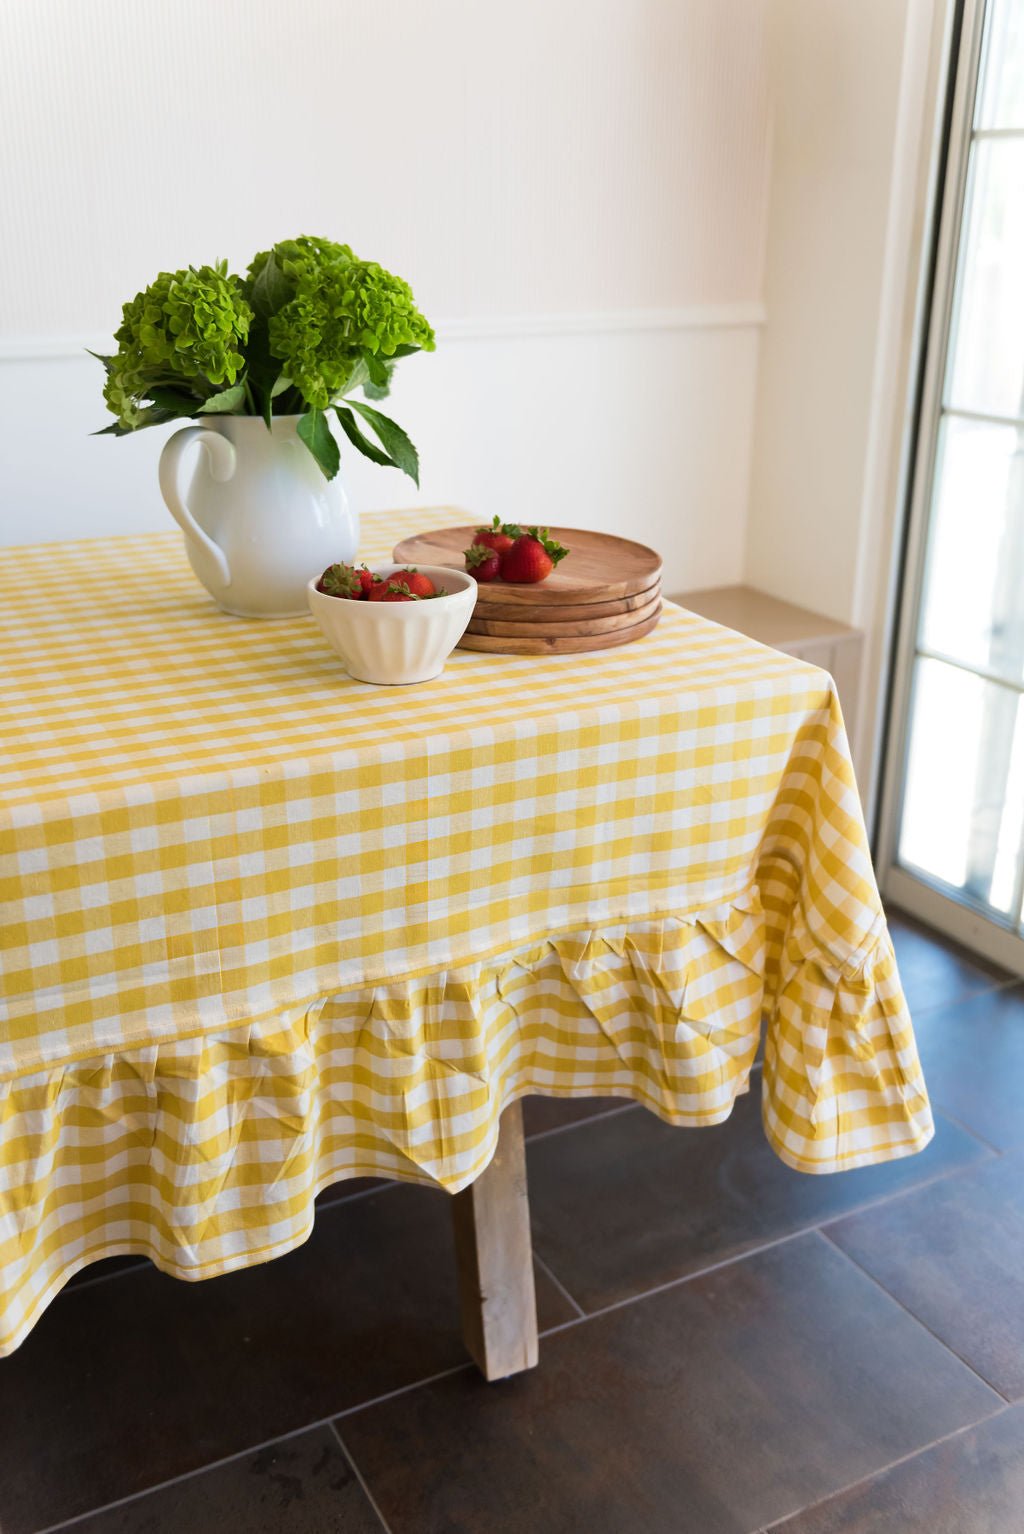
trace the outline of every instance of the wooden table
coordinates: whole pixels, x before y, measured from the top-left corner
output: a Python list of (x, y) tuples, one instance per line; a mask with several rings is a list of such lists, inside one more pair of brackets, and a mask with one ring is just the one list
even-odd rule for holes
[(522, 1111), (520, 1101), (509, 1106), (502, 1116), (497, 1152), (485, 1172), (469, 1187), (453, 1197), (453, 1217), (463, 1334), (468, 1350), (488, 1380), (496, 1380), (529, 1369), (538, 1362), (538, 1338)]
[[(914, 1153), (933, 1128), (874, 877), (834, 686), (823, 672), (668, 605), (655, 632), (617, 651), (538, 658), (457, 652), (435, 682), (399, 692), (352, 682), (309, 622), (249, 623), (220, 614), (194, 580), (176, 534), (95, 540), (61, 546), (61, 600), (52, 599), (53, 549), (18, 548), (0, 568), (0, 907), (0, 1354), (16, 1349), (72, 1274), (107, 1256), (142, 1254), (171, 1276), (200, 1280), (287, 1253), (309, 1237), (318, 1193), (344, 1178), (367, 1175), (459, 1190), (453, 1204), (465, 1341), (488, 1379), (531, 1367), (538, 1355), (520, 1101), (529, 1094), (632, 1098), (678, 1127), (722, 1122), (749, 1081), (764, 1017), (763, 1122), (771, 1147), (797, 1170), (825, 1173)], [(416, 530), (467, 519), (433, 510), (367, 516), (362, 550), (373, 564)]]

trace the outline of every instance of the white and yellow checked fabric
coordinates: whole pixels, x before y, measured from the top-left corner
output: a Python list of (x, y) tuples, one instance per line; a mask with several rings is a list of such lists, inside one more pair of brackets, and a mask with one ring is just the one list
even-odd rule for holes
[[(825, 1172), (914, 1153), (932, 1136), (931, 1117), (872, 871), (839, 708), (827, 675), (670, 606), (654, 634), (619, 651), (538, 660), (457, 651), (437, 682), (393, 691), (351, 681), (308, 621), (248, 622), (221, 615), (194, 581), (175, 533), (7, 550), (0, 575), (0, 1351), (16, 1346), (55, 1291), (80, 1267), (101, 1256), (139, 1250), (179, 1277), (200, 1278), (288, 1250), (309, 1233), (315, 1192), (345, 1175), (378, 1174), (464, 1187), (490, 1159), (502, 1106), (528, 1092), (636, 1097), (673, 1124), (718, 1123), (746, 1087), (764, 1015), (763, 1117), (769, 1141), (789, 1165)], [(437, 509), (367, 517), (362, 550), (372, 563), (410, 532), (465, 517)]]

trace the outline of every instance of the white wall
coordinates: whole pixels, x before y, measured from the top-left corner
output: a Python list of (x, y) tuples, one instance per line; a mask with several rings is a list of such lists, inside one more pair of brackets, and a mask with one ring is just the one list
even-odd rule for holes
[(855, 759), (863, 795), (871, 808), (875, 795), (899, 540), (915, 355), (915, 330), (928, 238), (952, 0), (771, 0), (767, 30), (773, 145), (768, 204), (764, 298), (767, 314), (759, 361), (744, 577), (775, 594), (864, 629), (866, 635)]
[(8, 233), (0, 253), (0, 542), (165, 525), (155, 486), (156, 431), (121, 441), (86, 436), (104, 422), (98, 365), (74, 355), (116, 328), (121, 303), (161, 269), (225, 256), (238, 265), (275, 239), (306, 231), (342, 239), (408, 277), (442, 337), (438, 353), (406, 363), (391, 406), (418, 443), (424, 468), (421, 496), (395, 474), (354, 463), (349, 478), (363, 507), (454, 501), (474, 511), (631, 529), (661, 547), (672, 586), (729, 582), (741, 574), (759, 325), (768, 137), (764, 0), (516, 0), (515, 6), (465, 0), (99, 0), (0, 0), (0, 194)]
[(766, 324), (760, 361), (752, 470), (752, 511), (746, 561), (747, 579), (783, 598), (817, 608), (842, 621), (857, 622), (854, 604), (867, 438), (870, 418), (907, 0), (773, 0), (769, 30), (773, 139), (765, 280)]

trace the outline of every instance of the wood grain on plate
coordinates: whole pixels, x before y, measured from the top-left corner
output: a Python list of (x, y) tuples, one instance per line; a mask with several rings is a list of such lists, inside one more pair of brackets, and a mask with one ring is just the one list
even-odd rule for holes
[(524, 655), (551, 655), (580, 653), (602, 650), (626, 644), (643, 637), (654, 629), (660, 617), (661, 605), (660, 600), (653, 614), (642, 621), (612, 633), (569, 637), (560, 637), (554, 632), (508, 637), (466, 632), (458, 644), (460, 648), (495, 653)]
[(556, 622), (547, 620), (547, 609), (539, 609), (540, 616), (524, 621), (506, 621), (492, 618), (488, 609), (484, 617), (472, 616), (466, 632), (499, 637), (557, 639), (611, 634), (636, 626), (659, 611), (661, 604), (660, 588), (655, 588), (653, 596), (641, 607), (615, 614), (595, 617), (590, 616), (590, 604), (579, 604), (575, 610), (577, 615), (574, 619)]
[[(571, 550), (545, 581), (531, 585), (516, 585), (499, 581), (479, 586), (478, 609), (486, 609), (491, 602), (517, 606), (571, 605), (594, 602), (606, 603), (646, 591), (661, 577), (661, 558), (655, 551), (637, 542), (580, 528), (551, 528), (551, 536)], [(393, 558), (398, 563), (414, 565), (443, 565), (464, 571), (464, 550), (471, 545), (476, 528), (469, 526), (440, 529), (403, 540), (394, 549)]]
[[(614, 616), (643, 609), (661, 593), (661, 581), (657, 580), (643, 591), (627, 596), (598, 602), (534, 605), (507, 603), (497, 600), (488, 600), (486, 604), (487, 620), (514, 621), (518, 623), (542, 621), (545, 627), (550, 623), (574, 621), (584, 616), (588, 619)], [(498, 585), (494, 589), (498, 596), (506, 587)]]

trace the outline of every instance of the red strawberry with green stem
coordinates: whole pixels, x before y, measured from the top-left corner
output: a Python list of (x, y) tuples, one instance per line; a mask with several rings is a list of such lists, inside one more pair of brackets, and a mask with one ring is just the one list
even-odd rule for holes
[(533, 527), (517, 538), (511, 548), (500, 557), (500, 574), (504, 581), (517, 584), (528, 584), (539, 583), (549, 576), (555, 565), (568, 554), (569, 550), (550, 537), (549, 530)]
[[(393, 583), (389, 577), (376, 580), (368, 596), (369, 602), (379, 602), (385, 600), (391, 591)], [(410, 599), (412, 593), (407, 593)], [(397, 585), (393, 588), (397, 591)]]
[(502, 523), (496, 514), (492, 526), (477, 528), (474, 533), (473, 544), (489, 548), (500, 554), (510, 549), (517, 538), (521, 536), (523, 531), (519, 525)]
[[(396, 572), (395, 574), (384, 578), (376, 583), (369, 596), (369, 601), (376, 602), (416, 601), (427, 600), (431, 598), (421, 596), (411, 588), (405, 576), (405, 572)], [(431, 590), (430, 597), (442, 596), (446, 592)]]
[(332, 565), (324, 571), (318, 583), (319, 589), (329, 595), (342, 598), (358, 600), (362, 598), (364, 589), (361, 572), (350, 565), (338, 562)]
[(433, 597), (436, 593), (436, 589), (431, 579), (414, 567), (394, 571), (389, 578), (389, 582), (404, 583), (412, 595), (422, 598)]
[(480, 544), (475, 544), (464, 551), (466, 570), (475, 577), (478, 582), (487, 583), (496, 579), (499, 573), (500, 555), (494, 548)]

